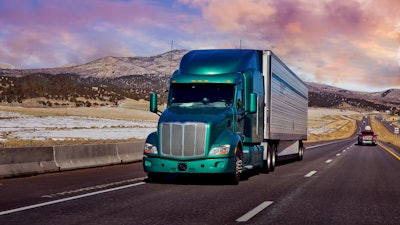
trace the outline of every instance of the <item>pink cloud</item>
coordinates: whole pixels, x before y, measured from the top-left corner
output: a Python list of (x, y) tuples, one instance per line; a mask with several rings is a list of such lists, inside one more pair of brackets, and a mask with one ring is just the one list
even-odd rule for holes
[[(353, 83), (355, 88), (371, 85), (371, 80), (376, 87), (399, 86), (399, 56), (400, 13), (400, 2), (387, 0), (379, 3), (379, 8), (374, 1), (358, 1), (354, 0), (332, 1), (285, 0), (281, 1), (254, 1), (228, 0), (201, 1), (197, 0), (190, 3), (202, 8), (204, 18), (211, 23), (217, 30), (245, 40), (250, 48), (271, 48), (298, 70), (305, 74), (312, 74), (317, 81), (339, 84), (345, 82)], [(378, 81), (374, 81), (376, 77), (382, 77)]]
[(174, 19), (169, 12), (164, 12), (161, 6), (148, 4), (148, 1), (135, 1), (131, 2), (98, 0), (89, 0), (87, 1), (38, 1), (38, 5), (34, 9), (29, 5), (29, 1), (20, 2), (12, 1), (6, 3), (0, 10), (0, 24), (3, 28), (0, 32), (0, 62), (6, 62), (25, 68), (29, 68), (41, 66), (46, 67), (58, 66), (72, 62), (79, 63), (85, 63), (91, 60), (109, 55), (124, 56), (130, 56), (135, 55), (135, 49), (131, 47), (133, 42), (140, 42), (145, 43), (151, 40), (146, 32), (157, 32), (157, 29), (168, 27)]

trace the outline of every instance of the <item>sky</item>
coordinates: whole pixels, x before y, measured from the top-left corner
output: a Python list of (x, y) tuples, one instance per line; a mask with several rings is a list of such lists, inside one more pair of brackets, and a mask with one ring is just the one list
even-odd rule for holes
[(303, 81), (321, 83), (351, 90), (372, 92), (385, 90), (389, 88), (400, 88), (400, 0), (157, 0), (0, 0), (0, 64), (5, 64), (24, 69), (57, 67), (72, 64), (82, 64), (107, 56), (125, 57), (140, 56), (154, 56), (175, 49), (193, 50), (198, 49), (233, 48), (268, 49), (274, 51)]

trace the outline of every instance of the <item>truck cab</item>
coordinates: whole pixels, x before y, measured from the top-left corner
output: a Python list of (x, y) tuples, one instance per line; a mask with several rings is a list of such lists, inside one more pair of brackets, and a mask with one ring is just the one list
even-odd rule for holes
[[(179, 69), (171, 76), (167, 106), (160, 116), (158, 124), (158, 131), (149, 135), (146, 141), (144, 149), (144, 168), (150, 177), (158, 173), (209, 173), (232, 174), (234, 181), (238, 181), (240, 173), (245, 169), (245, 165), (260, 166), (262, 159), (262, 149), (251, 151), (251, 155), (245, 155), (246, 145), (256, 142), (261, 142), (263, 126), (254, 127), (253, 122), (256, 118), (258, 108), (260, 117), (262, 113), (261, 101), (263, 94), (263, 82), (261, 73), (252, 67), (261, 68), (254, 59), (256, 51), (238, 51), (236, 55), (229, 51), (194, 51), (188, 53), (182, 58)], [(157, 112), (157, 96), (154, 92), (151, 96), (150, 111)], [(235, 63), (238, 57), (243, 60), (242, 65)], [(219, 61), (215, 62), (215, 54), (219, 54)], [(253, 129), (260, 129), (253, 134)]]
[(302, 141), (307, 138), (307, 87), (278, 57), (269, 50), (237, 49), (191, 50), (183, 56), (178, 69), (172, 75), (169, 81), (169, 90), (166, 110), (160, 112), (157, 108), (157, 93), (150, 94), (150, 111), (160, 115), (157, 131), (149, 134), (144, 144), (143, 167), (150, 179), (163, 174), (223, 174), (228, 175), (233, 183), (238, 184), (241, 175), (245, 170), (260, 168), (265, 172), (272, 172), (275, 166), (275, 162), (278, 156), (294, 156), (301, 160), (303, 156), (304, 149)]

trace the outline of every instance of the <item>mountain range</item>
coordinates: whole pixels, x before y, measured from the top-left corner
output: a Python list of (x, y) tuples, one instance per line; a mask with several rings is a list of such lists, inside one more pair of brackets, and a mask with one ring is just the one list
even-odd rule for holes
[[(10, 65), (0, 66), (0, 104), (7, 104), (15, 103), (23, 105), (29, 99), (39, 99), (36, 103), (47, 107), (66, 106), (118, 105), (119, 101), (127, 98), (147, 100), (150, 92), (156, 92), (161, 96), (160, 101), (165, 103), (169, 77), (178, 68), (179, 62), (187, 50), (173, 50), (159, 55), (147, 57), (114, 57), (110, 56), (102, 58), (80, 65), (76, 65), (53, 68), (31, 69), (17, 69)], [(322, 107), (344, 109), (372, 111), (376, 110), (381, 111), (389, 110), (400, 105), (400, 89), (390, 89), (380, 92), (363, 92), (347, 90), (319, 83), (307, 82), (309, 90), (309, 107)]]

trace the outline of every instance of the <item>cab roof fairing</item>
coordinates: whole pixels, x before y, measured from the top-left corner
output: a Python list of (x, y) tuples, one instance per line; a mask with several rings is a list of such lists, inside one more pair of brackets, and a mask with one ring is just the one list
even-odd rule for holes
[(211, 75), (222, 74), (241, 73), (247, 70), (251, 69), (255, 69), (260, 70), (261, 66), (261, 61), (262, 51), (258, 50), (238, 49), (214, 49), (210, 50), (194, 50), (187, 53), (182, 57), (179, 68), (177, 72), (181, 74), (200, 75)]

